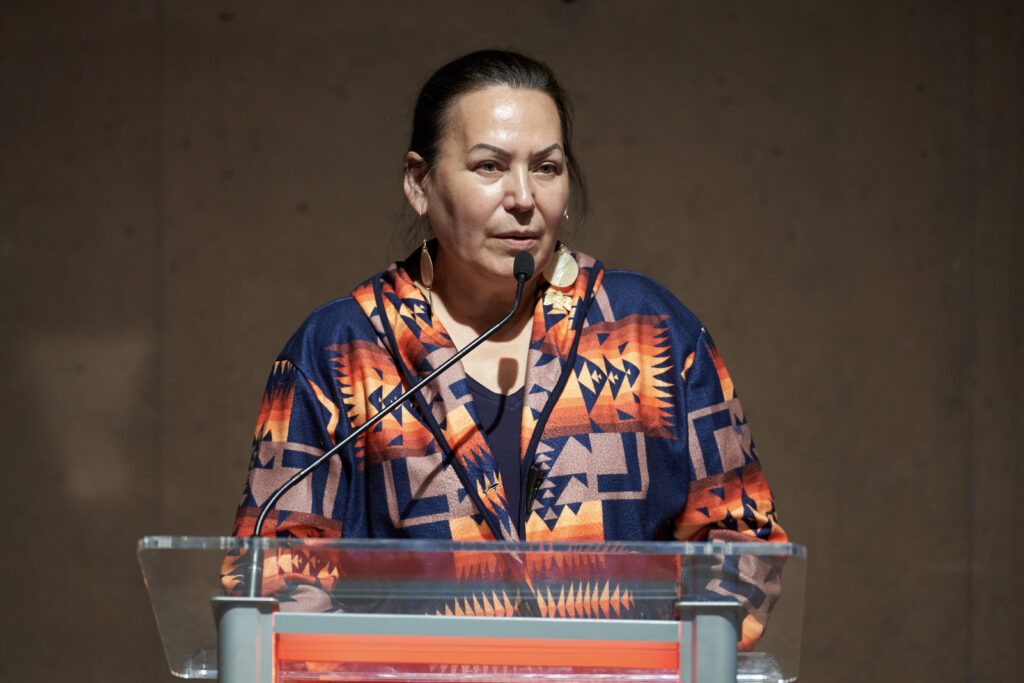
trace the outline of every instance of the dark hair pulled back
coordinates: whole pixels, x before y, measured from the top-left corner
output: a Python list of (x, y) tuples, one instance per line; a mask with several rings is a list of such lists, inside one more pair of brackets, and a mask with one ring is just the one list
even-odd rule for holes
[(586, 185), (582, 169), (574, 153), (572, 142), (572, 111), (568, 95), (558, 82), (552, 70), (544, 63), (516, 52), (497, 50), (481, 50), (460, 57), (439, 68), (426, 82), (420, 92), (415, 106), (409, 150), (423, 158), (429, 172), (438, 157), (442, 140), (448, 128), (452, 109), (462, 95), (492, 87), (543, 91), (553, 100), (560, 119), (562, 142), (570, 183), (570, 219), (577, 226), (582, 225), (587, 209)]

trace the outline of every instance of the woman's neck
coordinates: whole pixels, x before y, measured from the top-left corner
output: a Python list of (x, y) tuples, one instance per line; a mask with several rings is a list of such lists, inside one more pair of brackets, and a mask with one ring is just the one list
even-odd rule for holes
[[(487, 331), (507, 315), (514, 302), (517, 283), (510, 276), (507, 281), (496, 281), (492, 278), (482, 278), (470, 273), (461, 273), (439, 262), (431, 295), (435, 310), (440, 313), (443, 322), (448, 329), (450, 323), (475, 333), (474, 337)], [(514, 338), (524, 325), (532, 318), (534, 295), (538, 283), (535, 276), (525, 283), (520, 305), (515, 316), (491, 338), (494, 342)]]
[[(522, 387), (525, 381), (526, 364), (532, 330), (532, 322), (537, 279), (532, 277), (526, 284), (521, 302), (515, 316), (501, 329), (461, 360), (466, 374), (496, 393), (510, 394)], [(458, 349), (463, 348), (506, 316), (514, 301), (515, 283), (510, 283), (507, 288), (486, 288), (474, 283), (461, 283), (456, 277), (438, 277), (431, 291), (433, 311)]]

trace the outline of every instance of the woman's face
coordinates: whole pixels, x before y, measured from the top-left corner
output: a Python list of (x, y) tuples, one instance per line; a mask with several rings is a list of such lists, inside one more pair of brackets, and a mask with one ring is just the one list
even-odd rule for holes
[[(435, 165), (425, 174), (406, 173), (406, 193), (417, 212), (426, 215), (439, 244), (438, 278), (456, 276), (454, 281), (506, 288), (511, 284), (513, 260), (518, 251), (528, 250), (535, 259), (535, 272), (539, 272), (552, 256), (559, 226), (568, 203), (569, 179), (562, 141), (560, 120), (553, 100), (541, 91), (494, 87), (465, 94), (454, 104)], [(410, 153), (410, 161), (419, 157)]]

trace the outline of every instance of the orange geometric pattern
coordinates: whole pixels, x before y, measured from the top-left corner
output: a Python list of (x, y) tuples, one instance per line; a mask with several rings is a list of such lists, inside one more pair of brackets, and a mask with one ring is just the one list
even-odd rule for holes
[(605, 540), (603, 522), (602, 501), (597, 500), (580, 503), (576, 512), (570, 505), (563, 506), (552, 528), (536, 514), (531, 514), (526, 523), (527, 538), (532, 541), (547, 542), (597, 542)]
[[(254, 439), (261, 440), (266, 437), (276, 441), (286, 441), (288, 433), (294, 393), (294, 383), (285, 383), (274, 387), (264, 395), (259, 411), (257, 422), (254, 434)], [(274, 362), (271, 372), (271, 385), (273, 380), (289, 373), (293, 370), (292, 364), (286, 360)]]
[(737, 532), (752, 538), (746, 540), (764, 540), (783, 543), (789, 540), (781, 526), (774, 522), (775, 514), (774, 502), (759, 463), (754, 462), (742, 468), (713, 476), (691, 483), (686, 506), (675, 522), (674, 539), (680, 541), (703, 541), (713, 537), (715, 531), (720, 529)]
[(591, 421), (603, 432), (642, 432), (652, 437), (673, 438), (671, 415), (665, 409), (671, 402), (672, 382), (664, 376), (664, 369), (670, 365), (667, 337), (663, 334), (665, 317), (634, 315), (618, 321), (598, 323), (590, 326), (581, 334), (579, 355), (586, 360), (575, 367), (572, 383), (568, 382), (562, 394), (559, 412), (548, 421), (548, 432), (553, 436), (575, 434), (591, 429)]
[(560, 586), (555, 596), (549, 587), (538, 592), (537, 599), (542, 617), (573, 618), (620, 618), (632, 608), (634, 601), (631, 591), (616, 585), (613, 589), (608, 581), (602, 585), (587, 583), (568, 584), (568, 591), (565, 586)]

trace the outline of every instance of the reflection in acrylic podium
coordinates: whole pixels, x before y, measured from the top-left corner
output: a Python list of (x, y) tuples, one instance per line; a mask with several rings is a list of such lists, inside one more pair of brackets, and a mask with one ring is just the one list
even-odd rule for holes
[(150, 537), (139, 540), (139, 557), (172, 674), (186, 678), (218, 679), (225, 683), (281, 683), (304, 681), (563, 681), (680, 681), (684, 683), (771, 682), (796, 680), (798, 674), (805, 560), (805, 549), (793, 544), (715, 543), (525, 544), (333, 539)]

